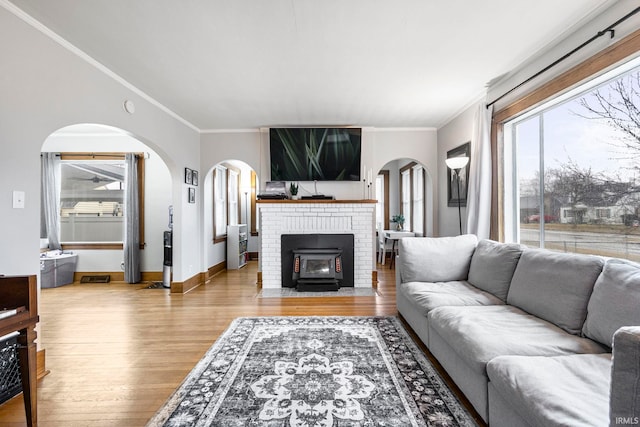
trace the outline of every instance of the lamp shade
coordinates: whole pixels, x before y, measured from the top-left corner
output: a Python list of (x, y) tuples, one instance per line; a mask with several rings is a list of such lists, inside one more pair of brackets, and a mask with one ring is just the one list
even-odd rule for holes
[(463, 156), (465, 157), (459, 156), (461, 157), (454, 157), (448, 158), (444, 161), (450, 169), (460, 169), (464, 167), (468, 164), (469, 160), (469, 157)]

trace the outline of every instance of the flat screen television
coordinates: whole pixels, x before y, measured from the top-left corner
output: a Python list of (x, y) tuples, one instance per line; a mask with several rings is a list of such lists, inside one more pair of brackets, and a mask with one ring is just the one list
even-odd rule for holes
[(357, 181), (361, 179), (360, 172), (361, 150), (361, 128), (270, 128), (270, 149), (271, 181)]

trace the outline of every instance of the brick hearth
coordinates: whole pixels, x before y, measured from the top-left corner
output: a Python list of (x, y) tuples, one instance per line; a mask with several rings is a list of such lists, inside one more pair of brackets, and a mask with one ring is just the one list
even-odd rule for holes
[(375, 200), (342, 201), (338, 200), (318, 201), (258, 201), (260, 220), (260, 248), (259, 259), (263, 288), (281, 288), (281, 234), (342, 234), (354, 234), (354, 287), (372, 287), (372, 273), (375, 267)]

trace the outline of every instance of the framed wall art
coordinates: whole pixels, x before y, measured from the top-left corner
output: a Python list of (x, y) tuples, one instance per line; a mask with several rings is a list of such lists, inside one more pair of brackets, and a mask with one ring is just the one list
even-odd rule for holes
[[(447, 188), (447, 206), (450, 207), (466, 206), (467, 202), (468, 181), (470, 166), (470, 160), (466, 166), (460, 169), (457, 173), (448, 167), (447, 168), (447, 179), (448, 183)], [(466, 143), (447, 152), (447, 159), (454, 157), (466, 157), (470, 159), (470, 143)]]

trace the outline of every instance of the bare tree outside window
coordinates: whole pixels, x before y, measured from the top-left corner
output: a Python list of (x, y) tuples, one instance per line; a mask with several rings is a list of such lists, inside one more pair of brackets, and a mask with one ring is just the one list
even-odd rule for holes
[(617, 76), (611, 74), (608, 82), (587, 89), (570, 99), (560, 102), (551, 101), (505, 125), (505, 131), (509, 133), (513, 149), (514, 208), (516, 235), (521, 243), (555, 250), (613, 256), (640, 261), (640, 185), (637, 178), (640, 171), (640, 67), (636, 64), (635, 69)]
[[(624, 137), (611, 143), (615, 148), (612, 154), (617, 158), (629, 160), (640, 160), (640, 71), (635, 71), (615, 80), (603, 89), (598, 89), (579, 99), (579, 103), (587, 112), (580, 116), (589, 119), (602, 120), (613, 128), (621, 131)], [(639, 169), (639, 165), (635, 164), (632, 168)]]

